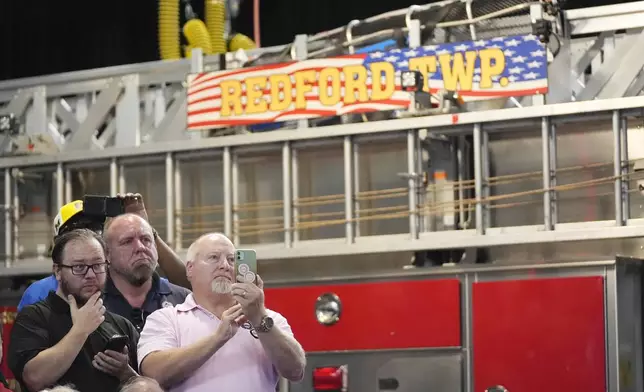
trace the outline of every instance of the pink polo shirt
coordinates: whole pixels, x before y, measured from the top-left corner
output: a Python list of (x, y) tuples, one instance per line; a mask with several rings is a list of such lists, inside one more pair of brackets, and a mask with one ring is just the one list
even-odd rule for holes
[[(181, 383), (172, 387), (168, 392), (228, 392), (232, 391), (265, 392), (275, 392), (279, 376), (264, 350), (259, 340), (253, 337), (249, 330), (240, 327), (235, 336), (225, 344), (203, 365)], [(220, 323), (220, 319), (197, 304), (191, 293), (183, 303), (173, 307), (162, 308), (148, 316), (138, 344), (138, 354), (139, 368), (143, 359), (152, 352), (187, 346), (213, 333)], [(293, 336), (292, 331), (286, 319), (278, 313), (268, 309), (268, 314), (274, 321), (274, 328), (280, 328), (283, 332)]]

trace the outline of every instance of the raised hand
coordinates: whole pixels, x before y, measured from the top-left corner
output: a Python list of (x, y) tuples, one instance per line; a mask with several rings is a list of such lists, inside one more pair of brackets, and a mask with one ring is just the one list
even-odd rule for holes
[(128, 193), (124, 194), (118, 194), (115, 196), (124, 200), (124, 209), (126, 213), (130, 213), (138, 215), (147, 221), (148, 221), (148, 217), (146, 209), (144, 204), (142, 195), (138, 193)]
[(242, 308), (241, 304), (236, 304), (231, 307), (222, 313), (221, 322), (217, 329), (216, 333), (219, 337), (225, 341), (227, 341), (233, 337), (236, 333), (239, 327), (239, 323), (243, 317)]
[(266, 310), (264, 304), (263, 282), (257, 274), (257, 284), (253, 283), (234, 283), (232, 286), (232, 294), (234, 299), (241, 305), (243, 313), (248, 320), (253, 326), (257, 326), (261, 321), (262, 317), (266, 314)]
[(100, 291), (90, 297), (86, 304), (79, 308), (74, 297), (69, 294), (68, 299), (73, 326), (73, 327), (83, 334), (88, 335), (95, 331), (98, 327), (105, 319), (104, 314), (106, 310), (100, 297), (101, 293)]

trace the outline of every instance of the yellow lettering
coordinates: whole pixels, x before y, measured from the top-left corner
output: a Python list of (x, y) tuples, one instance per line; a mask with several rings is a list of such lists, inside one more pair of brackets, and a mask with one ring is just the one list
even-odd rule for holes
[(357, 102), (368, 102), (367, 79), (367, 72), (366, 68), (360, 65), (356, 65), (354, 66), (348, 66), (343, 69), (345, 76), (345, 85), (344, 104), (351, 104)]
[(220, 83), (221, 93), (221, 106), (220, 113), (221, 117), (227, 117), (233, 115), (241, 115), (243, 111), (241, 100), (242, 86), (240, 81), (236, 80), (225, 80)]
[(321, 70), (319, 75), (318, 82), (319, 98), (322, 105), (329, 106), (333, 106), (340, 102), (341, 96), (341, 86), (340, 71), (336, 68), (326, 68)]
[[(395, 90), (395, 69), (392, 63), (386, 62), (379, 62), (377, 63), (372, 63), (370, 68), (372, 81), (372, 88), (371, 99), (375, 101), (389, 99), (393, 94)], [(384, 77), (384, 83), (382, 82)]]
[(246, 114), (257, 114), (267, 112), (267, 103), (264, 97), (264, 91), (267, 81), (266, 77), (259, 76), (257, 77), (251, 77), (245, 80), (247, 101), (246, 104)]
[(293, 99), (292, 94), (292, 83), (289, 75), (285, 74), (277, 74), (269, 76), (269, 81), (271, 89), (271, 95), (270, 111), (282, 111), (287, 109), (291, 104)]
[(439, 61), (443, 77), (444, 88), (449, 91), (456, 91), (460, 84), (460, 90), (464, 91), (468, 91), (472, 90), (472, 84), (474, 73), (475, 62), (477, 54), (476, 52), (471, 51), (469, 52), (465, 52), (465, 59), (462, 52), (455, 53), (453, 57), (453, 62), (450, 54), (445, 54), (439, 55)]
[(419, 57), (413, 58), (409, 60), (409, 71), (419, 71), (423, 77), (424, 82), (423, 91), (429, 92), (429, 79), (431, 75), (437, 71), (437, 62), (435, 56), (428, 56), (424, 57)]
[(295, 74), (296, 94), (296, 98), (295, 107), (298, 109), (305, 109), (307, 105), (306, 104), (306, 99), (305, 94), (313, 90), (313, 86), (310, 84), (316, 81), (316, 74), (315, 70), (307, 70), (309, 71), (298, 72)]
[[(501, 74), (505, 68), (505, 58), (501, 49), (495, 48), (490, 48), (479, 51), (480, 62), (481, 66), (481, 79), (479, 83), (480, 88), (489, 88), (493, 87), (493, 76), (497, 76)], [(509, 82), (507, 78), (500, 78), (499, 82), (502, 86), (506, 86)]]

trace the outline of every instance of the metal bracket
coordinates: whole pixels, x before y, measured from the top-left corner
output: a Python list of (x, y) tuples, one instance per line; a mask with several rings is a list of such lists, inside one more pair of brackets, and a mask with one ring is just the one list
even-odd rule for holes
[(578, 94), (584, 86), (579, 83), (579, 78), (583, 77), (585, 71), (591, 64), (596, 57), (601, 51), (607, 38), (612, 36), (614, 32), (601, 32), (592, 44), (579, 59), (576, 64), (572, 68), (572, 77), (574, 78), (572, 87), (573, 91), (573, 94)]
[(354, 19), (347, 24), (345, 35), (346, 41), (348, 44), (348, 48), (349, 54), (354, 54), (355, 52), (355, 48), (353, 44), (352, 45), (353, 37), (353, 28), (361, 23), (361, 21), (356, 19)]
[(122, 97), (116, 105), (116, 122), (115, 147), (132, 147), (139, 146), (141, 142), (140, 127), (141, 122), (140, 117), (141, 117), (139, 89), (139, 79), (138, 75), (134, 74), (125, 76), (121, 79), (124, 86)]
[(623, 97), (630, 86), (640, 73), (644, 67), (644, 56), (640, 53), (644, 47), (644, 28), (638, 36), (633, 38), (634, 44), (622, 58), (620, 55), (618, 66), (609, 81), (597, 96), (598, 99), (602, 99), (618, 97)]
[(32, 89), (24, 89), (22, 90), (18, 90), (16, 94), (10, 102), (4, 108), (0, 108), (0, 114), (14, 114), (15, 118), (21, 117), (24, 113), (27, 107), (30, 103), (32, 99)]
[(69, 139), (66, 143), (66, 149), (78, 150), (87, 149), (90, 147), (93, 138), (96, 131), (115, 104), (123, 91), (123, 86), (121, 78), (110, 80), (108, 87), (101, 91), (96, 101), (90, 108), (88, 112), (87, 117), (80, 125), (75, 133), (71, 135)]
[(629, 31), (625, 37), (619, 43), (610, 57), (603, 63), (598, 71), (593, 73), (585, 88), (580, 93), (577, 97), (577, 100), (589, 100), (597, 98), (605, 98), (622, 97), (639, 72), (641, 71), (644, 61), (641, 57), (641, 48), (644, 47), (644, 30), (638, 28), (637, 31)]
[(408, 10), (405, 19), (405, 25), (408, 30), (409, 42), (409, 47), (413, 49), (422, 46), (421, 23), (419, 19), (412, 19), (413, 13), (420, 10), (420, 6), (416, 5), (411, 5)]
[(624, 95), (625, 96), (636, 96), (641, 94), (644, 90), (644, 69), (642, 69), (634, 82), (633, 82)]
[(48, 131), (47, 105), (46, 86), (39, 86), (30, 89), (31, 97), (31, 105), (26, 108), (25, 134), (32, 135), (41, 134)]
[(80, 125), (80, 124), (72, 110), (71, 106), (63, 99), (54, 101), (54, 110), (57, 116), (70, 131), (72, 135), (76, 133)]
[[(19, 90), (12, 100), (4, 108), (0, 109), (0, 114), (13, 114), (15, 118), (26, 117), (22, 130), (21, 135), (32, 136), (47, 135), (43, 138), (48, 139), (51, 135), (51, 140), (59, 147), (62, 142), (62, 138), (55, 126), (49, 123), (47, 115), (47, 98), (45, 86), (37, 86), (35, 87)], [(12, 141), (16, 142), (11, 136), (7, 135), (0, 143), (0, 151), (7, 153)]]
[(175, 95), (175, 99), (167, 110), (165, 115), (156, 130), (150, 134), (152, 141), (166, 141), (186, 139), (187, 138), (186, 129), (186, 122), (187, 104), (186, 95), (178, 92)]
[(99, 137), (94, 136), (92, 140), (92, 147), (98, 149), (102, 149), (109, 145), (115, 145), (115, 138), (118, 131), (116, 121), (110, 121)]
[(565, 11), (565, 18), (569, 21), (570, 29), (570, 35), (574, 36), (641, 27), (644, 27), (644, 1), (634, 2), (572, 10)]

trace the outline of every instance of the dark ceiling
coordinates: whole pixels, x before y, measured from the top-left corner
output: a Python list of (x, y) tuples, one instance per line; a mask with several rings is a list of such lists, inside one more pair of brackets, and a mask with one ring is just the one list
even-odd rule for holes
[[(17, 1), (4, 0), (0, 2), (0, 34), (3, 53), (0, 65), (0, 80), (125, 64), (157, 60), (157, 0), (63, 1), (24, 0)], [(353, 19), (359, 19), (391, 10), (393, 1), (387, 0), (262, 0), (261, 13), (261, 29), (262, 47), (290, 42), (297, 33), (314, 33), (343, 25)], [(235, 28), (240, 32), (252, 36), (252, 0), (245, 0)], [(569, 0), (565, 8), (573, 8), (614, 3), (608, 0)], [(194, 9), (203, 17), (203, 1), (192, 0)], [(397, 0), (395, 8), (406, 7), (420, 1)]]

